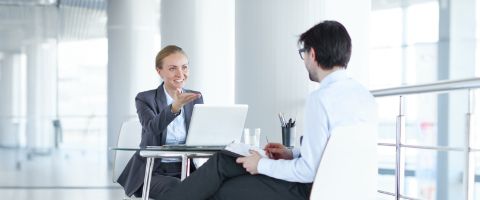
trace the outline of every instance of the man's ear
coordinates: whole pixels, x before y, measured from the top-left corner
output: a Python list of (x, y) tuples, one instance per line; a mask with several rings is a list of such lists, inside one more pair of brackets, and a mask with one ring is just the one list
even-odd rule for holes
[(322, 69), (324, 68), (318, 63), (318, 61), (316, 59), (316, 52), (314, 48), (310, 48), (309, 52), (308, 50), (308, 55), (310, 58), (311, 63), (312, 63), (318, 66)]
[(316, 61), (316, 53), (314, 48), (312, 46), (308, 52), (308, 55), (312, 61)]

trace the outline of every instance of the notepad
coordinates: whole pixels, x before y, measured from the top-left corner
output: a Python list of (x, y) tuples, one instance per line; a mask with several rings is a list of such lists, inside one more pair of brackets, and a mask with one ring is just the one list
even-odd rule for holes
[(220, 151), (224, 149), (225, 149), (226, 145), (210, 145), (212, 146), (207, 145), (191, 146), (183, 144), (175, 144), (177, 145), (173, 145), (153, 146), (147, 146), (147, 149), (156, 149), (168, 151)]
[(262, 157), (268, 158), (264, 150), (258, 147), (242, 143), (232, 143), (230, 144), (225, 146), (224, 150), (221, 151), (224, 153), (230, 155), (234, 157), (242, 157), (249, 156), (251, 153), (248, 151), (251, 150), (257, 151), (260, 155)]

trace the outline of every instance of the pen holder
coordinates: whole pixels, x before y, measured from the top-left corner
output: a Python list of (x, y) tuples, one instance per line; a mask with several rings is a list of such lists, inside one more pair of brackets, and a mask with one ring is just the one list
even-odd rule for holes
[(282, 127), (282, 144), (287, 147), (291, 147), (294, 146), (295, 142), (295, 138), (296, 134), (295, 126), (291, 127)]

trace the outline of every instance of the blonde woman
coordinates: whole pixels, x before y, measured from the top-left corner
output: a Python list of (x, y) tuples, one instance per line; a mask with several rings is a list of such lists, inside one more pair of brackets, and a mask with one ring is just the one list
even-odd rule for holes
[[(184, 144), (191, 117), (193, 106), (196, 104), (203, 104), (203, 99), (200, 92), (185, 89), (184, 86), (189, 76), (189, 63), (186, 53), (178, 46), (171, 45), (165, 47), (157, 54), (155, 63), (157, 73), (163, 81), (157, 89), (141, 92), (135, 98), (137, 113), (142, 126), (142, 138), (140, 143), (140, 147), (153, 146), (159, 146), (167, 144)], [(149, 196), (155, 197), (179, 183), (180, 183), (181, 164), (179, 159), (173, 158), (156, 160), (153, 171)], [(130, 196), (134, 195), (138, 197), (142, 196), (142, 189), (145, 173), (146, 159), (140, 156), (138, 150), (129, 161), (119, 178), (118, 182), (124, 187), (126, 195)]]

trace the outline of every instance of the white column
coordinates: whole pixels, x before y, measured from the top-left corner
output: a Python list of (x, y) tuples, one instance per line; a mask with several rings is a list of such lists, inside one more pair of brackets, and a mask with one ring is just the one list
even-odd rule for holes
[[(455, 80), (457, 79), (472, 78), (475, 73), (476, 27), (476, 4), (479, 1), (471, 0), (466, 0), (460, 1), (450, 0), (448, 4), (446, 1), (440, 1), (441, 9), (449, 9), (450, 14), (449, 23), (450, 27), (449, 32), (449, 68), (448, 66), (449, 79)], [(469, 97), (467, 92), (453, 92), (449, 94), (448, 113), (448, 145), (461, 147), (465, 145), (466, 120), (465, 116), (468, 110), (468, 101)], [(445, 178), (449, 181), (442, 186), (448, 189), (447, 196), (441, 198), (446, 199), (467, 199), (467, 197), (458, 197), (458, 193), (466, 195), (464, 188), (465, 181), (458, 180), (459, 175), (464, 173), (466, 156), (457, 156), (462, 154), (448, 153), (448, 164), (447, 168), (448, 172)], [(472, 162), (477, 163), (474, 159)]]
[[(159, 83), (155, 69), (155, 60), (154, 37), (158, 29), (158, 21), (156, 13), (159, 6), (156, 0), (144, 0), (140, 1), (132, 0), (108, 0), (107, 11), (108, 21), (107, 25), (108, 45), (108, 108), (107, 112), (108, 120), (108, 134), (107, 145), (110, 147), (115, 145), (118, 133), (122, 122), (130, 118), (137, 118), (134, 98), (138, 92), (156, 88)], [(110, 164), (112, 160), (111, 154), (108, 154)]]
[(173, 44), (179, 46), (185, 50), (188, 55), (190, 64), (190, 77), (186, 86), (188, 88), (201, 91), (205, 102), (209, 104), (234, 104), (234, 55), (235, 19), (235, 0), (204, 0), (200, 1), (192, 0), (162, 0), (161, 5), (161, 29), (162, 47)]
[(53, 147), (54, 141), (54, 132), (52, 122), (52, 120), (57, 118), (57, 45), (55, 40), (46, 40), (42, 41), (33, 42), (26, 47), (27, 61), (27, 143), (27, 147), (34, 153), (43, 153), (47, 152)]
[(18, 102), (14, 101), (15, 90), (15, 86), (14, 82), (20, 78), (15, 75), (15, 68), (20, 67), (20, 57), (18, 53), (3, 53), (3, 59), (0, 63), (0, 92), (1, 96), (0, 101), (0, 146), (6, 146), (11, 147), (19, 145), (17, 140), (18, 134), (17, 129), (14, 122), (16, 121), (15, 110), (14, 108), (18, 106)]
[(363, 79), (364, 74), (368, 74), (368, 26), (370, 7), (370, 1), (366, 0), (355, 2), (344, 0), (337, 1), (331, 0), (310, 0), (288, 1), (266, 0), (261, 1), (249, 0), (236, 1), (236, 50), (235, 99), (236, 103), (243, 103), (250, 104), (246, 127), (262, 129), (262, 143), (266, 142), (263, 136), (268, 136), (270, 141), (281, 142), (281, 134), (280, 123), (277, 116), (278, 112), (284, 112), (290, 117), (297, 118), (297, 134), (302, 134), (303, 123), (304, 103), (310, 88), (317, 88), (316, 84), (311, 84), (303, 62), (298, 55), (297, 46), (298, 36), (314, 25), (325, 19), (337, 20), (346, 26), (353, 39), (353, 55), (348, 70), (355, 74), (361, 74), (358, 79)]

